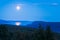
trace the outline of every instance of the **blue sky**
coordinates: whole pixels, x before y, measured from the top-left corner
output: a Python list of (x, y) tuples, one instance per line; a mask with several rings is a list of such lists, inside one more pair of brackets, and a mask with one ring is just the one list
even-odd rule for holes
[[(60, 22), (60, 0), (0, 0), (0, 19), (7, 20), (14, 20), (27, 21), (41, 21), (54, 22)], [(16, 7), (18, 5), (22, 8), (18, 11), (17, 9), (16, 11)]]

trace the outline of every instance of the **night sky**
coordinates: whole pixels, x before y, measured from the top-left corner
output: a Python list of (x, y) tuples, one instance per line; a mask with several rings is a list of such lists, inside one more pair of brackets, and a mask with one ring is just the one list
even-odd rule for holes
[[(22, 21), (41, 21), (54, 22), (60, 22), (60, 0), (0, 0), (0, 19), (7, 20), (12, 20), (16, 21), (14, 20), (19, 21), (17, 20)], [(18, 11), (16, 8), (18, 5), (20, 8)]]

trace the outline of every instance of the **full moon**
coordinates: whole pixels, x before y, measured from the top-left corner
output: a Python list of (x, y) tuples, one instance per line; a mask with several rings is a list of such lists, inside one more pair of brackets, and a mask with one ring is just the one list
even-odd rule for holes
[(16, 6), (16, 9), (19, 10), (21, 9), (21, 6)]

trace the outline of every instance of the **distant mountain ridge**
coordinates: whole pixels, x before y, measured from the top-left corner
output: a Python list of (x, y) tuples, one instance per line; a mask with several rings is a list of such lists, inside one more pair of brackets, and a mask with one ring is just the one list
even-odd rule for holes
[(6, 24), (15, 25), (16, 22), (21, 22), (22, 27), (23, 25), (27, 27), (38, 28), (39, 25), (41, 25), (45, 30), (47, 25), (51, 26), (51, 29), (55, 32), (60, 32), (60, 22), (50, 22), (38, 21), (10, 21), (0, 20), (0, 24)]
[(40, 25), (45, 29), (46, 29), (47, 25), (48, 27), (49, 25), (54, 32), (59, 32), (60, 34), (60, 22), (46, 22), (40, 21), (36, 21), (31, 24), (29, 24), (26, 26), (38, 28), (39, 24)]

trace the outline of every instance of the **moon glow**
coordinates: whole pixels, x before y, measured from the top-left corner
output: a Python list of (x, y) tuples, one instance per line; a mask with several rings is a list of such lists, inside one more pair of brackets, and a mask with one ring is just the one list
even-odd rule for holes
[(16, 6), (16, 9), (19, 10), (21, 9), (21, 6)]
[(20, 22), (16, 22), (17, 27), (18, 26), (22, 24)]

